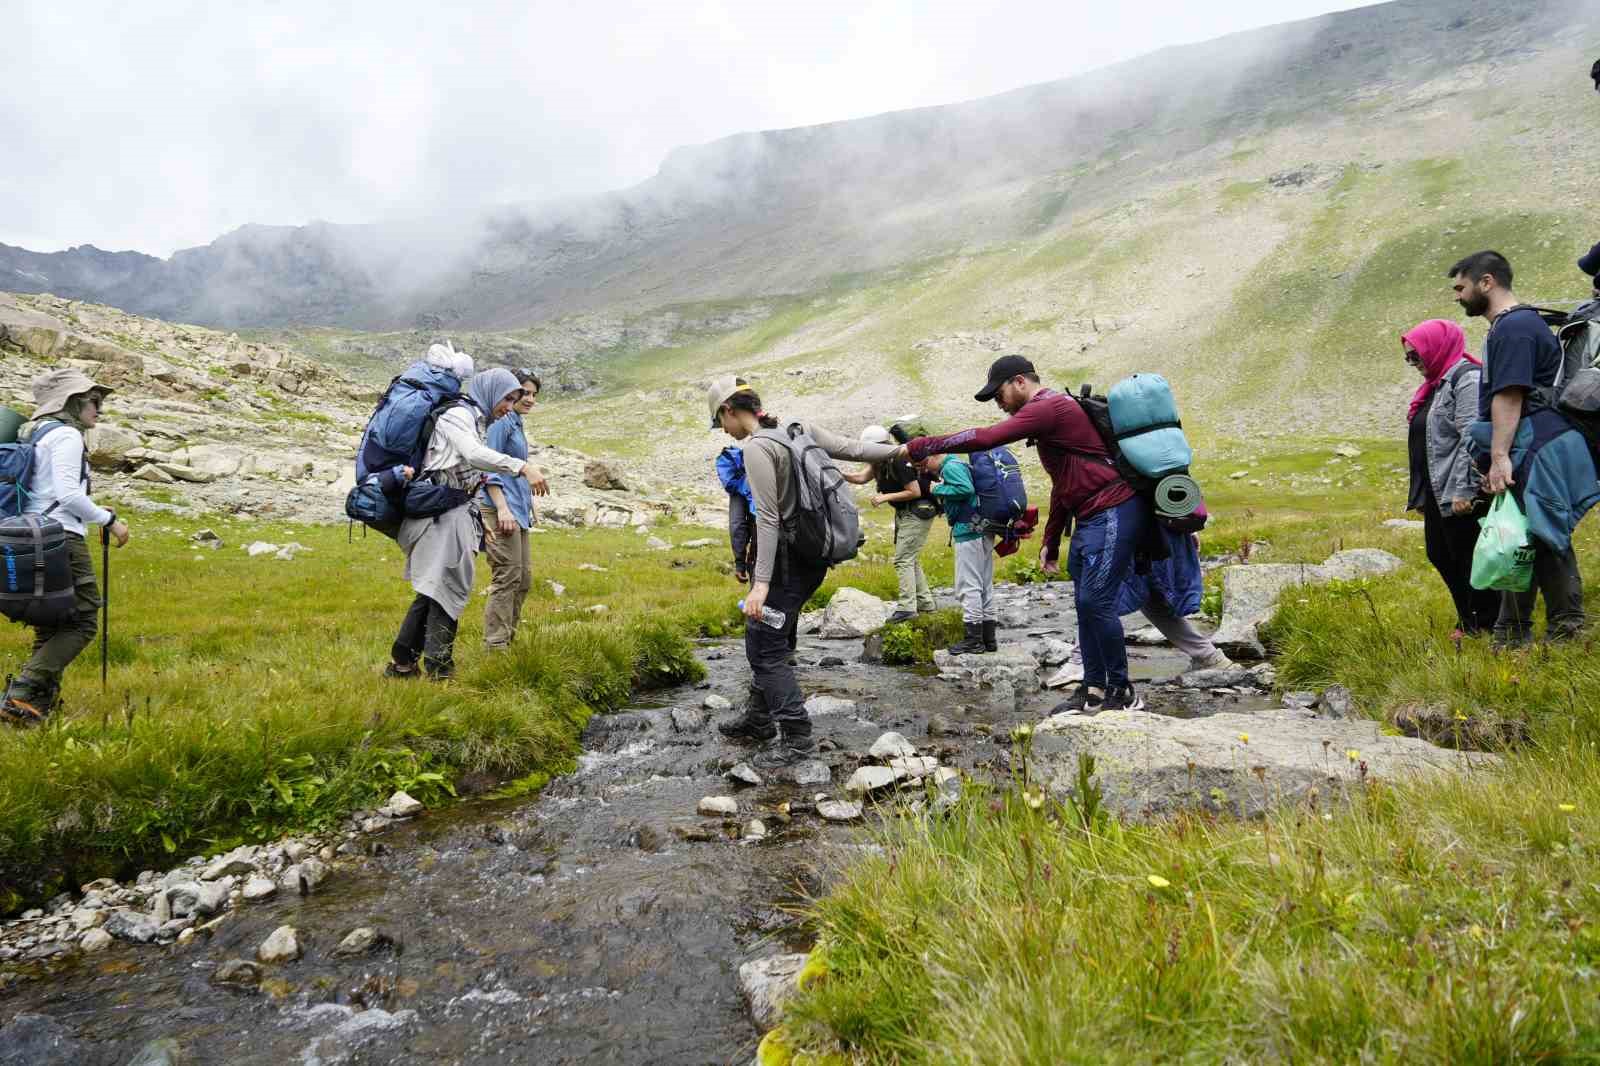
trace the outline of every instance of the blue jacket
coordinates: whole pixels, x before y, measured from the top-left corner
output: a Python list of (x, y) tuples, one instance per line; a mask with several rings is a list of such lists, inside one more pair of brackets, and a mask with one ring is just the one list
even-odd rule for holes
[[(485, 443), (490, 449), (523, 460), (528, 459), (529, 449), (522, 417), (512, 410), (488, 427)], [(523, 477), (496, 473), (488, 475), (487, 482), (500, 488), (513, 515), (522, 529), (530, 529), (533, 523), (533, 500), (531, 486)], [(486, 489), (479, 494), (482, 506), (493, 507)]]
[[(1565, 551), (1570, 545), (1572, 533), (1589, 509), (1600, 501), (1600, 488), (1594, 458), (1583, 435), (1558, 412), (1545, 407), (1523, 417), (1512, 442), (1513, 493), (1526, 515), (1530, 536), (1554, 550)], [(1471, 450), (1481, 469), (1486, 469), (1492, 435), (1492, 423), (1478, 420), (1470, 429)]]
[(729, 533), (735, 568), (743, 570), (753, 565), (755, 503), (745, 470), (743, 453), (739, 448), (728, 446), (717, 456), (715, 467), (719, 480), (729, 496)]
[(1169, 554), (1167, 559), (1150, 562), (1148, 573), (1131, 572), (1119, 590), (1116, 608), (1118, 615), (1130, 614), (1142, 609), (1151, 597), (1160, 598), (1177, 616), (1184, 617), (1199, 612), (1202, 596), (1202, 573), (1195, 538), (1188, 534), (1174, 532), (1163, 527), (1160, 531), (1167, 543)]

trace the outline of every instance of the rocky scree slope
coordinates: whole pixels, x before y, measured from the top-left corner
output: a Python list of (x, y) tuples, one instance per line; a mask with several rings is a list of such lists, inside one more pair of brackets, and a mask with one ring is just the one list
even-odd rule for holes
[[(194, 514), (221, 513), (294, 522), (343, 522), (343, 499), (354, 483), (352, 458), (363, 426), (380, 392), (375, 386), (351, 381), (318, 362), (283, 347), (241, 340), (238, 335), (139, 317), (114, 309), (56, 297), (0, 293), (0, 403), (29, 416), (34, 408), (30, 382), (50, 367), (75, 366), (117, 390), (102, 422), (88, 436), (98, 495), (122, 508)], [(543, 446), (533, 457), (549, 476), (553, 495), (538, 502), (541, 521), (566, 525), (646, 526), (652, 519), (674, 514), (693, 518), (697, 500), (670, 502), (617, 467), (565, 449)]]

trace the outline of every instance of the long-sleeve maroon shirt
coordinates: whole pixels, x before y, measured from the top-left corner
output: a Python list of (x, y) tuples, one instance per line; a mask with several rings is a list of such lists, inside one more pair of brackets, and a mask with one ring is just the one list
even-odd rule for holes
[(1118, 474), (1098, 433), (1082, 408), (1072, 397), (1042, 387), (1017, 413), (992, 426), (962, 430), (950, 435), (916, 438), (907, 443), (911, 458), (916, 462), (931, 454), (979, 452), (1024, 439), (1037, 448), (1039, 458), (1053, 485), (1044, 536), (1045, 558), (1057, 559), (1060, 540), (1069, 519), (1085, 520), (1136, 495), (1131, 486)]

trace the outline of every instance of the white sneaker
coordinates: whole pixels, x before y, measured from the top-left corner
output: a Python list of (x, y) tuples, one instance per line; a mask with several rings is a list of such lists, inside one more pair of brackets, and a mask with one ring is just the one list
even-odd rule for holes
[(1206, 669), (1219, 669), (1232, 667), (1237, 665), (1220, 650), (1216, 650), (1211, 656), (1191, 657), (1189, 671), (1194, 671)]
[(1046, 688), (1060, 688), (1083, 681), (1084, 673), (1080, 648), (1075, 644), (1066, 663), (1044, 683)]

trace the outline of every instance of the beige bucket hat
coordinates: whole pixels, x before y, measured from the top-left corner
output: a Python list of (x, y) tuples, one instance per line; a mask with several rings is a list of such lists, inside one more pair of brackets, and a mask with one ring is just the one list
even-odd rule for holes
[(62, 368), (49, 371), (34, 380), (31, 387), (37, 405), (32, 416), (36, 419), (44, 415), (62, 411), (70, 397), (97, 390), (106, 395), (114, 391), (110, 386), (95, 381), (82, 371), (75, 368)]
[(715, 378), (709, 385), (707, 395), (710, 419), (710, 428), (714, 430), (720, 428), (719, 413), (722, 406), (736, 393), (749, 390), (750, 386), (743, 378), (732, 375), (726, 375)]

